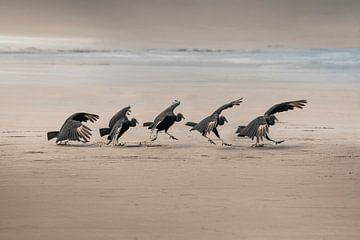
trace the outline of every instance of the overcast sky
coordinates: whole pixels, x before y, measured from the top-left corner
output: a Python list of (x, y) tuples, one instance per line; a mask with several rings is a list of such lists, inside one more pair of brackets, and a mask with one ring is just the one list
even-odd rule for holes
[(245, 48), (266, 47), (270, 45), (278, 45), (288, 47), (360, 47), (360, 0), (96, 0), (0, 0), (0, 36), (13, 36), (93, 39), (98, 46), (113, 47), (183, 47), (214, 48)]

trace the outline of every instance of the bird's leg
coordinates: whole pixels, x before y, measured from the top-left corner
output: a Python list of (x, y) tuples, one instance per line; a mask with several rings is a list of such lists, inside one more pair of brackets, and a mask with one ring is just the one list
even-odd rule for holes
[(169, 138), (174, 140), (178, 140), (178, 139), (166, 131), (165, 132), (169, 137)]
[(212, 128), (214, 129), (212, 130), (217, 137), (222, 143), (223, 147), (224, 145), (227, 146), (231, 146), (231, 144), (224, 142), (221, 138), (216, 128)]
[(258, 136), (256, 138), (256, 142), (253, 146), (252, 144), (252, 147), (262, 147), (265, 145), (261, 142), (260, 144), (260, 141), (258, 140), (260, 140)]
[(205, 134), (201, 135), (206, 138), (210, 143), (216, 145), (214, 141), (211, 139)]
[(231, 146), (233, 145), (225, 142), (220, 138), (219, 137), (220, 141), (221, 139), (222, 145), (227, 146)]
[(270, 138), (267, 133), (265, 136), (266, 139), (270, 141), (276, 143), (274, 144), (279, 144), (285, 141), (286, 140), (277, 141), (270, 139)]
[(205, 136), (211, 144), (217, 145), (216, 144), (213, 140), (206, 136)]
[(150, 137), (151, 141), (155, 141), (157, 139), (158, 135), (158, 131), (156, 131), (155, 136), (156, 137), (152, 138), (152, 132), (153, 132), (152, 130)]

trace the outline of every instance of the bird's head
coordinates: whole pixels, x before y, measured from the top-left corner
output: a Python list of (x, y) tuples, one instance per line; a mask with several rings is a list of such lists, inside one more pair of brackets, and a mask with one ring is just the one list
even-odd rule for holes
[(266, 120), (269, 125), (274, 125), (276, 120), (277, 122), (278, 120), (275, 115), (271, 115), (267, 117)]
[(132, 118), (130, 122), (131, 126), (134, 127), (138, 124), (140, 123), (134, 118)]
[(131, 112), (131, 111), (130, 107), (131, 108), (130, 104), (127, 108), (126, 115), (128, 115), (129, 116)]
[(185, 118), (182, 113), (178, 113), (176, 116), (176, 121), (179, 122), (183, 119), (185, 119)]
[(220, 115), (218, 124), (220, 125), (224, 125), (226, 121), (227, 123), (228, 121), (225, 116), (221, 116)]

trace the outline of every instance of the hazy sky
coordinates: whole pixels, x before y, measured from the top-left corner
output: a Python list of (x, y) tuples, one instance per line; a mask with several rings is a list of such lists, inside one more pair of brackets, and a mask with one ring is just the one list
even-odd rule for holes
[(98, 46), (117, 47), (190, 47), (235, 48), (266, 47), (270, 45), (278, 45), (290, 47), (360, 47), (360, 0), (96, 0), (0, 0), (0, 36), (16, 36), (89, 39), (93, 39)]

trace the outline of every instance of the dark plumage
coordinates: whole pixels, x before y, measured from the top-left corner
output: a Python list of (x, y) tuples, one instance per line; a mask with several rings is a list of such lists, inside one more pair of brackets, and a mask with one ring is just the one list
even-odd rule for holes
[(112, 141), (114, 144), (118, 144), (118, 139), (131, 127), (135, 127), (138, 123), (138, 121), (134, 118), (133, 117), (130, 121), (127, 116), (131, 113), (130, 106), (124, 108), (114, 115), (109, 122), (109, 127), (107, 128), (102, 128), (99, 130), (101, 138), (102, 136), (108, 135), (107, 139), (110, 141), (108, 143), (109, 145)]
[[(150, 137), (151, 141), (155, 141), (157, 139), (159, 131), (163, 131), (168, 135), (169, 135), (170, 139), (179, 140), (168, 132), (168, 130), (175, 122), (179, 122), (183, 119), (185, 119), (183, 115), (184, 114), (179, 113), (175, 115), (174, 111), (177, 106), (181, 105), (179, 101), (175, 100), (173, 104), (160, 113), (154, 120), (153, 122), (146, 122), (142, 125), (145, 127), (148, 127), (148, 129), (151, 129)], [(156, 129), (155, 135), (156, 136), (152, 137), (153, 133)]]
[(82, 112), (80, 113), (76, 113), (72, 115), (67, 119), (66, 120), (59, 131), (48, 132), (47, 134), (48, 140), (52, 140), (51, 139), (56, 137), (57, 138), (56, 143), (60, 143), (61, 144), (64, 140), (66, 144), (68, 140), (69, 141), (79, 141), (84, 143), (89, 142), (91, 135), (91, 129), (82, 123), (83, 122), (88, 122), (86, 121), (95, 122), (99, 117), (100, 116), (94, 114), (86, 113)]
[(223, 145), (231, 146), (230, 145), (232, 144), (225, 143), (221, 138), (218, 132), (217, 127), (217, 126), (222, 125), (228, 120), (225, 117), (220, 115), (223, 110), (239, 105), (242, 103), (242, 98), (239, 99), (231, 102), (222, 106), (215, 111), (210, 115), (202, 120), (199, 123), (189, 122), (185, 124), (192, 127), (190, 131), (196, 130), (200, 132), (201, 133), (203, 137), (207, 138), (210, 143), (215, 144), (213, 140), (208, 137), (208, 135), (212, 132), (216, 135), (218, 139), (220, 139)]
[(274, 114), (298, 108), (302, 109), (306, 104), (308, 100), (299, 100), (297, 101), (293, 101), (280, 103), (273, 106), (265, 112), (263, 116), (260, 116), (251, 121), (247, 126), (239, 126), (236, 132), (240, 137), (248, 137), (253, 140), (256, 136), (256, 144), (253, 146), (263, 146), (263, 140), (264, 138), (277, 144), (284, 142), (284, 140), (280, 141), (275, 141), (269, 138), (268, 134), (269, 132), (269, 127), (275, 124), (275, 121), (279, 121)]

